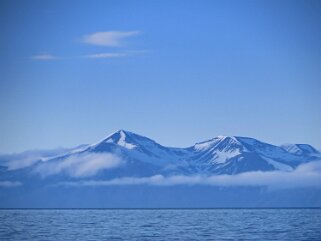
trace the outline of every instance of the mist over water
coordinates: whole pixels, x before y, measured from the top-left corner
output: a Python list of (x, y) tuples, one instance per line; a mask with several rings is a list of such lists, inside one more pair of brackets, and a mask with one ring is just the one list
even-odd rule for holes
[(321, 240), (321, 209), (86, 209), (68, 209), (34, 210), (0, 210), (0, 240), (236, 240)]

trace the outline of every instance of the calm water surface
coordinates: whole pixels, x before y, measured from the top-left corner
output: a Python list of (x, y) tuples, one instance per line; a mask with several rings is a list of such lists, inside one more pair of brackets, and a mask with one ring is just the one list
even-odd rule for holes
[(110, 210), (0, 210), (0, 240), (126, 240), (321, 240), (321, 209), (196, 209), (184, 210), (180, 209), (130, 210)]

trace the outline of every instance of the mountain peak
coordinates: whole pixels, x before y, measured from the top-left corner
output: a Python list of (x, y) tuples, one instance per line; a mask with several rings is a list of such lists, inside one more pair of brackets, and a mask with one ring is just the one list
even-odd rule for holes
[(197, 143), (194, 145), (194, 149), (199, 150), (203, 150), (211, 148), (215, 146), (216, 147), (220, 145), (228, 146), (230, 144), (240, 144), (236, 137), (232, 136), (226, 136), (220, 135), (218, 136), (213, 138), (209, 140)]
[(120, 136), (127, 136), (136, 135), (135, 133), (122, 129), (120, 129), (112, 133), (103, 139), (105, 140), (112, 139), (117, 137), (118, 138)]
[(104, 146), (104, 150), (106, 148), (106, 144), (114, 144), (121, 147), (128, 149), (135, 149), (137, 150), (144, 146), (148, 146), (150, 147), (156, 145), (157, 145), (161, 146), (154, 141), (153, 140), (141, 135), (122, 129), (120, 129), (115, 132), (109, 135), (101, 141), (91, 146), (95, 148), (99, 146), (100, 147)]
[(106, 137), (102, 142), (103, 143), (112, 143), (117, 144), (124, 147), (128, 149), (132, 149), (136, 147), (132, 142), (132, 140), (131, 136), (135, 134), (125, 130), (121, 129), (120, 129)]
[(219, 135), (214, 138), (224, 139), (227, 138), (232, 138), (233, 136)]
[(232, 141), (230, 140), (238, 142), (237, 138), (234, 136), (228, 136), (220, 135), (216, 137), (214, 137), (223, 141), (224, 140), (229, 140)]
[(120, 134), (127, 135), (134, 134), (132, 132), (122, 129), (120, 129), (113, 133), (114, 134)]
[(308, 144), (285, 144), (280, 147), (282, 148), (288, 152), (298, 155), (307, 154), (320, 154), (320, 152), (315, 149), (315, 148)]

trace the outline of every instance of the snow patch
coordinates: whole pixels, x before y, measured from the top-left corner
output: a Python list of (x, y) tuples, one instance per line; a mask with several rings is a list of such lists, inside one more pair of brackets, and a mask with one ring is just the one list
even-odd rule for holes
[(229, 152), (223, 151), (213, 151), (214, 157), (211, 162), (217, 164), (222, 164), (226, 162), (228, 160), (237, 156), (241, 154), (240, 150), (238, 149), (234, 149), (236, 150), (227, 151)]
[(299, 148), (298, 147), (297, 145), (293, 144), (286, 144), (281, 147), (288, 152), (295, 154), (302, 154), (303, 151)]
[(120, 131), (120, 137), (117, 143), (119, 145), (124, 147), (128, 149), (133, 149), (137, 147), (136, 145), (126, 142), (126, 133), (125, 135), (124, 131)]
[(282, 171), (292, 171), (293, 169), (292, 167), (283, 163), (275, 161), (269, 158), (265, 157), (262, 156), (263, 160), (264, 159), (276, 169)]
[(217, 140), (216, 139), (212, 139), (212, 140), (207, 141), (195, 144), (194, 147), (195, 150), (200, 151), (208, 149), (213, 146), (213, 145), (217, 143)]

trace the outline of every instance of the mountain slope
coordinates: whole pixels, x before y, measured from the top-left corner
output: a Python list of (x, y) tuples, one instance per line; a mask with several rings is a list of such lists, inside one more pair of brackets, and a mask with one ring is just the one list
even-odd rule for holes
[(100, 179), (107, 179), (121, 177), (142, 177), (156, 175), (160, 174), (165, 176), (178, 175), (208, 175), (235, 174), (253, 171), (272, 171), (276, 170), (285, 171), (292, 171), (300, 164), (311, 161), (320, 159), (321, 155), (316, 149), (308, 145), (298, 144), (283, 146), (277, 146), (262, 142), (253, 138), (228, 136), (219, 136), (209, 140), (201, 142), (187, 148), (177, 148), (165, 147), (146, 137), (124, 130), (119, 130), (97, 143), (92, 145), (85, 145), (69, 150), (65, 153), (47, 158), (41, 158), (31, 161), (29, 165), (16, 170), (11, 170), (7, 162), (2, 162), (1, 175), (0, 179), (11, 178), (20, 179), (21, 175), (28, 176), (40, 176), (45, 179), (51, 176), (58, 176), (63, 179), (82, 178), (94, 177)]
[[(63, 151), (47, 152), (36, 155), (8, 155), (0, 157), (0, 207), (60, 208), (65, 207), (79, 208), (134, 207), (237, 207), (246, 206), (255, 207), (262, 206), (266, 207), (285, 206), (321, 206), (320, 197), (321, 163), (312, 161), (321, 160), (321, 154), (314, 148), (308, 145), (299, 144), (280, 146), (271, 145), (252, 138), (231, 136), (219, 136), (186, 148), (175, 148), (163, 146), (148, 138), (128, 131), (120, 130), (94, 144), (81, 146)], [(283, 186), (278, 192), (267, 191), (271, 184), (273, 188)]]

